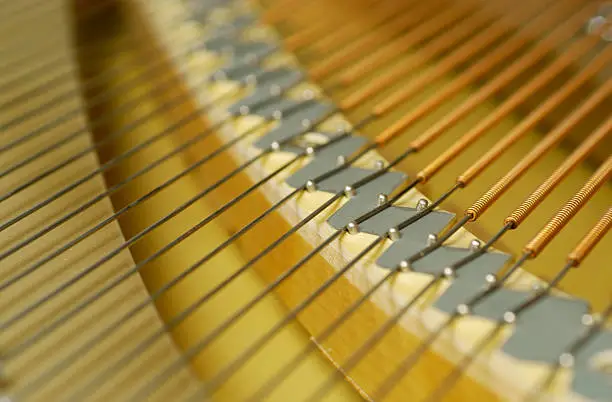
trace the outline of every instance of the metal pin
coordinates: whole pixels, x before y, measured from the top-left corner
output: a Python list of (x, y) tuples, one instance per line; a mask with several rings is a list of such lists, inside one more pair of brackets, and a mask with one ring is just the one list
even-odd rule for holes
[(314, 99), (314, 95), (315, 95), (314, 91), (310, 89), (307, 89), (303, 91), (302, 96), (303, 100), (310, 100)]
[(302, 126), (306, 129), (309, 129), (312, 125), (312, 121), (309, 119), (303, 119), (301, 122)]
[(470, 309), (468, 305), (461, 303), (463, 304), (459, 304), (456, 309), (457, 314), (461, 315), (462, 316), (468, 315), (470, 313)]
[(585, 326), (589, 327), (593, 325), (595, 323), (595, 319), (593, 315), (591, 314), (584, 314), (581, 318), (581, 323)]
[(377, 199), (377, 205), (380, 206), (385, 205), (388, 201), (388, 196), (384, 194), (380, 193), (382, 194), (378, 194)]
[(278, 96), (281, 94), (282, 90), (282, 89), (279, 85), (275, 84), (274, 84), (270, 86), (269, 91), (272, 96)]
[(429, 205), (429, 204), (428, 200), (422, 198), (418, 200), (416, 207), (417, 211), (422, 211), (426, 209)]
[(314, 147), (310, 146), (309, 146), (305, 148), (305, 151), (307, 155), (312, 155), (316, 152), (315, 151)]
[(599, 30), (604, 27), (607, 22), (606, 18), (600, 15), (595, 17), (594, 17), (589, 20), (586, 29), (587, 33), (591, 35), (595, 34)]
[(350, 222), (347, 226), (347, 232), (350, 234), (355, 234), (359, 233), (359, 229), (358, 225), (354, 222)]
[(374, 162), (374, 168), (378, 170), (382, 170), (385, 166), (385, 165), (384, 161), (380, 160), (378, 160)]
[(344, 193), (347, 198), (351, 198), (351, 197), (355, 196), (356, 192), (354, 188), (348, 185), (344, 187)]
[(249, 85), (253, 85), (253, 86), (257, 84), (257, 76), (254, 74), (250, 74), (245, 77), (245, 82)]
[(401, 233), (397, 228), (393, 227), (388, 230), (388, 236), (390, 240), (395, 241), (399, 240), (401, 237)]
[(515, 322), (516, 320), (516, 314), (510, 311), (508, 311), (503, 314), (503, 319), (507, 324), (511, 324)]
[(427, 237), (427, 245), (430, 246), (436, 243), (438, 239), (437, 235), (435, 234), (429, 234)]
[(281, 110), (274, 110), (272, 113), (272, 117), (277, 120), (281, 120), (283, 116), (283, 114)]
[(317, 187), (314, 181), (310, 180), (308, 180), (305, 185), (306, 190), (309, 192), (313, 192), (317, 190)]
[(469, 250), (475, 251), (481, 248), (481, 243), (478, 239), (474, 239), (472, 240), (471, 240), (469, 248), (471, 249)]
[(567, 353), (562, 353), (559, 357), (559, 365), (564, 368), (569, 368), (573, 367), (575, 360), (573, 355), (569, 353), (565, 352)]
[(250, 110), (249, 106), (243, 105), (239, 107), (239, 113), (243, 116), (245, 116), (249, 114)]
[(454, 269), (450, 267), (447, 267), (443, 269), (443, 273), (445, 277), (450, 279), (455, 277), (455, 271)]
[(487, 274), (485, 277), (485, 282), (491, 285), (494, 285), (496, 282), (497, 284), (497, 278), (495, 275), (491, 274)]
[(339, 155), (336, 160), (336, 164), (339, 166), (341, 166), (345, 164), (346, 162), (346, 157), (342, 155)]
[(270, 148), (274, 151), (279, 151), (281, 147), (279, 142), (275, 141), (270, 144)]
[(406, 260), (404, 260), (400, 262), (399, 266), (400, 270), (406, 272), (406, 271), (410, 271), (410, 263)]

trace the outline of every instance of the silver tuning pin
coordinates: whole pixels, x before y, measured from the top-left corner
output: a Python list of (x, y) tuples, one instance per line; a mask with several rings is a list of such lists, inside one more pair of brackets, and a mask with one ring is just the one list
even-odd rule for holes
[(352, 186), (348, 185), (344, 187), (344, 193), (347, 198), (351, 198), (356, 195), (356, 191)]
[(388, 230), (388, 237), (390, 240), (395, 241), (399, 240), (401, 237), (401, 233), (398, 229), (398, 228), (393, 227)]
[(388, 196), (382, 193), (377, 195), (377, 204), (378, 206), (382, 206), (386, 204), (388, 201)]
[(350, 222), (346, 227), (347, 232), (350, 234), (355, 234), (359, 233), (359, 228), (358, 224), (354, 222)]
[(612, 42), (612, 2), (607, 2), (599, 8), (597, 15), (596, 15), (589, 19), (586, 26), (586, 30), (587, 34), (592, 35), (599, 35), (604, 41), (608, 42)]
[(423, 198), (422, 198), (417, 202), (416, 207), (417, 211), (424, 211), (429, 205), (429, 201)]

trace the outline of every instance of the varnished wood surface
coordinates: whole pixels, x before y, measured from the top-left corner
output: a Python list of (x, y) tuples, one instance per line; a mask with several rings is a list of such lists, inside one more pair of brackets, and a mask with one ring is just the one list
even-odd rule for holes
[[(62, 60), (58, 67), (42, 70), (31, 79), (2, 92), (2, 104), (33, 88), (68, 71), (63, 80), (49, 89), (29, 96), (26, 101), (1, 109), (0, 122), (5, 123), (31, 111), (65, 93), (73, 92), (73, 96), (3, 131), (1, 137), (2, 145), (9, 144), (64, 113), (77, 111), (62, 124), (0, 156), (0, 165), (3, 170), (43, 150), (51, 144), (80, 129), (82, 133), (71, 141), (2, 179), (0, 185), (2, 194), (35, 177), (80, 151), (92, 146), (94, 140), (87, 126), (88, 121), (79, 83), (79, 69), (73, 52), (71, 7), (63, 0), (47, 2), (50, 11), (12, 26), (10, 21), (0, 20), (0, 29), (5, 32), (13, 31), (12, 35), (0, 34), (0, 45), (10, 56), (5, 61), (30, 53), (38, 47), (37, 57), (25, 65), (4, 67), (0, 85), (4, 85), (52, 56), (60, 56)], [(15, 358), (10, 358), (2, 369), (9, 392), (21, 389), (82, 346), (125, 313), (132, 304), (148, 296), (146, 289), (138, 276), (133, 276), (83, 312), (75, 315), (69, 322)], [(118, 223), (114, 222), (33, 273), (0, 292), (0, 309), (3, 323), (41, 298), (125, 241)], [(66, 391), (74, 390), (69, 385), (83, 385), (108, 361), (133, 348), (150, 328), (162, 325), (155, 307), (151, 306), (142, 311), (136, 319), (105, 340), (84, 350), (75, 364), (61, 374), (51, 377), (51, 381), (27, 399), (41, 401), (60, 400)], [(126, 250), (111, 261), (10, 327), (0, 332), (0, 354), (5, 354), (89, 297), (98, 289), (132, 267), (134, 262), (130, 251)], [(0, 266), (0, 278), (2, 282), (22, 273), (25, 269), (114, 213), (110, 199), (105, 199), (3, 260)], [(0, 251), (6, 251), (106, 189), (104, 177), (98, 176), (3, 231), (0, 236)], [(52, 173), (34, 185), (3, 201), (0, 216), (3, 224), (101, 165), (96, 153), (89, 153), (69, 165)], [(132, 361), (125, 375), (116, 379), (89, 396), (88, 400), (110, 400), (120, 398), (145, 379), (152, 367), (141, 363), (147, 359), (163, 364), (179, 357), (178, 350), (169, 337), (164, 337), (139, 361)], [(193, 391), (197, 385), (189, 370), (181, 370), (176, 377), (151, 398), (160, 401)], [(39, 46), (43, 39), (52, 42), (53, 46)]]

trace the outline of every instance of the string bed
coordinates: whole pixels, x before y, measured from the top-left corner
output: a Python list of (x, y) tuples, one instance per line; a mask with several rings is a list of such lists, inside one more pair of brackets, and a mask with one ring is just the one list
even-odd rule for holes
[[(5, 136), (0, 147), (3, 215), (0, 256), (2, 397), (8, 400), (272, 400), (495, 399), (605, 400), (612, 394), (605, 368), (593, 368), (593, 358), (609, 350), (609, 286), (587, 295), (566, 284), (578, 270), (593, 282), (606, 277), (609, 261), (604, 257), (610, 225), (611, 62), (609, 7), (601, 2), (539, 1), (516, 7), (504, 0), (487, 5), (469, 1), (343, 2), (278, 0), (265, 2), (169, 1), (69, 4), (59, 1), (8, 5), (0, 18), (4, 32), (29, 32), (3, 40), (3, 94), (0, 119)], [(540, 281), (525, 268), (543, 266), (547, 272)], [(544, 345), (555, 329), (559, 340)]]

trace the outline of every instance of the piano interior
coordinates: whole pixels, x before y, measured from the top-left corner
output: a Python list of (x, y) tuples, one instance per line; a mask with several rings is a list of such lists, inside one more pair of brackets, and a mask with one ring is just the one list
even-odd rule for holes
[(612, 186), (612, 4), (603, 1), (417, 0), (79, 0), (0, 0), (0, 139), (0, 401), (323, 401), (414, 401), (612, 401), (611, 266)]

